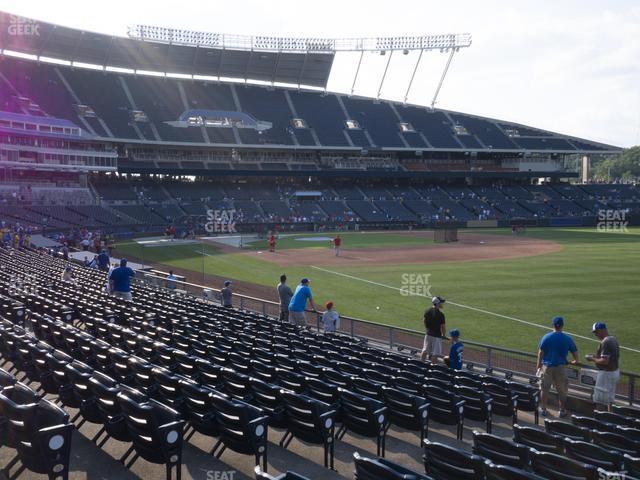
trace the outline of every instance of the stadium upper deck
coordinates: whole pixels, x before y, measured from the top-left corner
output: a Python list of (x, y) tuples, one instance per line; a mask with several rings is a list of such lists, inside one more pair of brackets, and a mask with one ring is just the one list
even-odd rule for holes
[[(492, 154), (512, 156), (616, 153), (620, 148), (513, 123), (450, 111), (302, 89), (271, 87), (200, 80), (192, 74), (261, 79), (276, 83), (288, 80), (298, 84), (325, 86), (333, 56), (323, 53), (260, 52), (253, 55), (249, 52), (166, 44), (95, 34), (38, 22), (38, 35), (9, 35), (12, 16), (0, 13), (0, 47), (5, 55), (0, 58), (0, 109), (19, 113), (48, 115), (69, 120), (97, 138), (129, 144), (175, 145), (201, 147), (359, 152), (432, 153)], [(183, 79), (108, 71), (108, 67), (127, 68), (137, 72), (148, 71), (187, 73), (191, 78)], [(67, 65), (39, 62), (47, 57), (66, 61)], [(75, 68), (79, 63), (95, 64), (102, 70)], [(33, 56), (30, 60), (11, 56), (14, 51)]]

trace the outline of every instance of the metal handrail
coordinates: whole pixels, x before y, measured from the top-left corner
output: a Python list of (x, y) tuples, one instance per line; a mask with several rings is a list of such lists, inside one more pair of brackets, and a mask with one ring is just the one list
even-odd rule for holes
[[(341, 328), (341, 332), (348, 334), (352, 337), (361, 337), (369, 339), (389, 348), (412, 350), (420, 349), (425, 332), (407, 328), (341, 315), (341, 322), (350, 324), (348, 329)], [(473, 341), (465, 340), (465, 345), (471, 348), (465, 352), (480, 355), (483, 361), (475, 361), (471, 363), (496, 371), (507, 373), (515, 373), (523, 377), (531, 379), (535, 377), (535, 364), (536, 354)], [(239, 299), (239, 308), (267, 315), (267, 305), (274, 312), (273, 316), (277, 316), (280, 306), (278, 302), (247, 295), (233, 293), (234, 297)], [(640, 384), (637, 380), (640, 376), (634, 373), (621, 371), (621, 379), (627, 380), (620, 383), (622, 389), (626, 383), (627, 389), (626, 395), (619, 392), (618, 395), (630, 404), (634, 403), (637, 397), (635, 387)], [(173, 283), (187, 287), (181, 290), (189, 293), (189, 288), (202, 292), (206, 290), (220, 294), (220, 289), (184, 281), (174, 280)], [(496, 353), (517, 357), (529, 367), (529, 371), (525, 368), (509, 366), (508, 358), (504, 358), (502, 363), (498, 361)], [(385, 329), (387, 334), (373, 337), (366, 334), (356, 333), (355, 324), (363, 325), (370, 329)], [(167, 283), (167, 277), (144, 272), (144, 279), (152, 279), (156, 285)], [(398, 333), (407, 335), (417, 342), (417, 345), (408, 345), (397, 341)], [(317, 314), (316, 321), (316, 328), (321, 331), (321, 314)], [(579, 365), (580, 368), (592, 370), (594, 368)], [(579, 380), (579, 372), (575, 371), (575, 378)], [(252, 303), (257, 304), (259, 308), (251, 308)], [(134, 281), (145, 281), (137, 277)], [(307, 308), (306, 312), (314, 312)]]

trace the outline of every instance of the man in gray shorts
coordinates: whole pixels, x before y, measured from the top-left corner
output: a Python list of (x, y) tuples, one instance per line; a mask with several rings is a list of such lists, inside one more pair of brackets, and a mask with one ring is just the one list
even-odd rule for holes
[(586, 360), (594, 362), (598, 370), (596, 380), (593, 396), (593, 400), (600, 409), (604, 406), (608, 411), (611, 411), (611, 407), (615, 400), (617, 385), (620, 379), (619, 360), (620, 352), (620, 348), (616, 337), (609, 335), (606, 324), (602, 322), (597, 322), (592, 326), (592, 331), (600, 341), (597, 351), (595, 355), (586, 355)]
[(289, 322), (289, 304), (293, 296), (293, 292), (290, 287), (286, 284), (287, 278), (284, 274), (280, 276), (280, 282), (277, 286), (277, 290), (280, 301), (280, 313), (279, 320), (282, 322)]

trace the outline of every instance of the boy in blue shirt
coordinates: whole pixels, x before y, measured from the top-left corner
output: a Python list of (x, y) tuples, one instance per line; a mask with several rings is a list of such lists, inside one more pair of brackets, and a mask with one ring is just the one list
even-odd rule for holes
[(449, 355), (448, 357), (445, 357), (445, 362), (449, 361), (448, 362), (450, 368), (456, 370), (462, 369), (462, 362), (464, 345), (459, 339), (460, 335), (460, 331), (458, 329), (454, 329), (449, 332), (449, 334), (451, 341), (451, 345)]

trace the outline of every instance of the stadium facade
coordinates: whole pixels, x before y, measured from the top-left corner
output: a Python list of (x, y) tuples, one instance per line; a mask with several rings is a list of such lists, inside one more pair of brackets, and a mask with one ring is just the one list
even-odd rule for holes
[[(5, 219), (14, 220), (24, 214), (29, 222), (55, 227), (92, 224), (103, 228), (150, 223), (158, 225), (202, 218), (208, 208), (232, 208), (242, 211), (243, 223), (406, 223), (428, 225), (444, 221), (464, 222), (565, 221), (572, 225), (592, 221), (600, 209), (619, 208), (636, 211), (637, 191), (631, 186), (576, 186), (567, 182), (580, 174), (568, 165), (587, 157), (620, 153), (618, 147), (505, 121), (445, 110), (326, 92), (334, 54), (329, 48), (309, 47), (309, 42), (282, 47), (280, 40), (252, 36), (252, 48), (223, 48), (216, 38), (206, 39), (211, 45), (189, 45), (189, 37), (178, 43), (149, 40), (141, 30), (133, 38), (115, 37), (72, 29), (0, 13), (0, 158), (4, 183), (18, 185), (18, 195), (30, 206), (17, 206), (10, 187), (5, 188)], [(37, 204), (47, 197), (46, 181), (53, 187), (64, 185), (70, 193), (54, 194), (58, 208)], [(125, 184), (113, 174), (131, 174)], [(31, 182), (27, 196), (24, 190), (24, 182)], [(546, 185), (532, 185), (545, 178)], [(33, 184), (42, 194), (34, 195)]]

